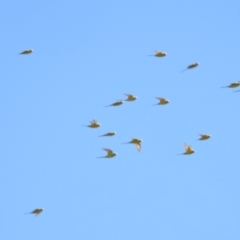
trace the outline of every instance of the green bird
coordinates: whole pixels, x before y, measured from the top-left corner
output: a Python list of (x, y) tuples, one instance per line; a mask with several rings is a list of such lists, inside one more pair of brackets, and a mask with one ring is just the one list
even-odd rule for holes
[(137, 100), (137, 97), (131, 94), (125, 94), (127, 97), (128, 98), (124, 101), (133, 101)]
[(232, 83), (230, 85), (222, 87), (220, 88), (235, 88), (239, 86), (240, 86), (240, 81)]
[(107, 106), (104, 107), (117, 106), (124, 104), (123, 103), (123, 101), (119, 100), (120, 101), (117, 101)]
[(141, 150), (141, 146), (142, 140), (137, 138), (131, 138), (133, 139), (129, 142), (123, 143), (126, 144), (133, 144), (138, 148), (136, 149), (140, 152)]
[(184, 142), (185, 152), (179, 155), (189, 155), (194, 153), (195, 152), (192, 147), (188, 145), (185, 143)]
[(34, 51), (31, 49), (27, 49), (29, 50), (25, 50), (19, 54), (26, 54), (24, 55), (29, 54), (30, 54)]
[(116, 156), (118, 154), (114, 152), (110, 149), (104, 148), (102, 149), (107, 152), (107, 155), (102, 157), (97, 157), (100, 158), (111, 158)]
[(206, 140), (210, 138), (212, 136), (208, 134), (198, 134), (202, 137), (199, 138), (199, 140)]
[(164, 57), (168, 54), (165, 52), (163, 52), (155, 50), (155, 54), (153, 55), (148, 55), (151, 56), (160, 57)]
[(93, 121), (90, 121), (90, 125), (83, 125), (88, 127), (91, 128), (97, 128), (101, 126), (99, 122), (95, 120), (91, 120)]
[(117, 133), (113, 132), (108, 132), (108, 133), (98, 136), (100, 137), (109, 136), (113, 136)]
[(166, 98), (157, 97), (155, 98), (159, 100), (159, 103), (153, 105), (165, 105), (169, 103), (171, 101), (164, 99)]
[(195, 68), (200, 65), (199, 64), (198, 62), (191, 64), (185, 69), (180, 72), (183, 72), (190, 69)]
[(35, 216), (37, 216), (42, 212), (45, 210), (42, 208), (38, 208), (34, 210), (31, 212), (25, 214), (35, 214)]

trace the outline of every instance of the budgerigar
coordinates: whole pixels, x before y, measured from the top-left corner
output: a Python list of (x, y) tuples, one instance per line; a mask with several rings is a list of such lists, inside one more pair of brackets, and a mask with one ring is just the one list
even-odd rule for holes
[(171, 101), (164, 99), (166, 98), (157, 97), (155, 98), (159, 100), (159, 103), (153, 105), (164, 105), (169, 103)]
[(102, 157), (97, 157), (100, 158), (111, 158), (116, 156), (118, 154), (114, 152), (110, 149), (104, 148), (102, 149), (107, 152), (107, 155)]
[(25, 214), (35, 214), (35, 216), (37, 216), (42, 212), (45, 210), (42, 208), (38, 208), (34, 210), (31, 212)]
[(200, 65), (199, 64), (198, 62), (191, 64), (185, 69), (180, 72), (183, 72), (190, 69), (195, 68)]
[(25, 50), (19, 54), (26, 54), (24, 55), (32, 53), (34, 51), (31, 49), (27, 49), (29, 50)]
[(239, 86), (240, 86), (240, 81), (232, 83), (230, 85), (221, 87), (222, 88), (235, 88)]
[(123, 144), (129, 144), (127, 143), (131, 144), (135, 144), (135, 146), (136, 146), (138, 151), (140, 152), (141, 148), (141, 146), (142, 140), (137, 138), (131, 138), (133, 139), (129, 142)]
[(95, 120), (91, 120), (93, 121), (90, 121), (90, 125), (84, 125), (90, 128), (97, 128), (101, 126), (99, 122)]
[(107, 106), (104, 107), (117, 106), (124, 104), (123, 103), (123, 101), (119, 100), (120, 101), (117, 101)]
[(98, 136), (100, 137), (109, 136), (113, 136), (117, 133), (113, 132), (108, 132), (108, 133)]
[(155, 50), (155, 54), (153, 55), (148, 55), (151, 56), (160, 57), (164, 57), (168, 54), (165, 52), (163, 52)]
[(206, 140), (210, 138), (211, 136), (208, 134), (198, 134), (202, 137), (199, 138), (199, 140)]
[(125, 94), (127, 97), (128, 98), (124, 101), (133, 101), (137, 99), (137, 97), (131, 94)]
[(194, 153), (195, 152), (192, 147), (188, 145), (185, 143), (184, 142), (185, 152), (179, 155), (189, 155)]

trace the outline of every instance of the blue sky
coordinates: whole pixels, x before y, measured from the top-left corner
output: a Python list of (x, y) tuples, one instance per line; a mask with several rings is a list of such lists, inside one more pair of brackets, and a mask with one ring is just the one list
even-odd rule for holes
[[(2, 199), (0, 209), (1, 239), (57, 239), (108, 240), (117, 239), (213, 240), (239, 240), (240, 188), (239, 107), (240, 93), (234, 93), (234, 89), (220, 88), (239, 80), (239, 65), (240, 59), (239, 36), (240, 6), (239, 1), (135, 1), (36, 1), (9, 1), (3, 3), (0, 10), (1, 40), (1, 84), (0, 88), (1, 116), (0, 187)], [(124, 93), (132, 93), (139, 98), (134, 102), (124, 102), (123, 106), (104, 108), (104, 106), (125, 98)], [(133, 145), (122, 145), (135, 136), (143, 140), (140, 154)], [(118, 153), (117, 157), (110, 159), (97, 159), (105, 154), (102, 148), (109, 148)], [(197, 151), (191, 156), (178, 156), (184, 149), (184, 141)], [(163, 106), (151, 106), (157, 102), (156, 97), (164, 97), (170, 100), (170, 104)], [(46, 209), (39, 217), (23, 214), (39, 207)], [(101, 128), (93, 129), (85, 127), (94, 118), (101, 123)], [(156, 50), (168, 52), (165, 58), (148, 57)], [(212, 138), (206, 141), (197, 141), (201, 132), (211, 134)], [(117, 131), (116, 137), (108, 138), (97, 138), (108, 131)], [(180, 74), (190, 63), (199, 62), (199, 67)], [(18, 55), (24, 49), (34, 49), (31, 55)]]

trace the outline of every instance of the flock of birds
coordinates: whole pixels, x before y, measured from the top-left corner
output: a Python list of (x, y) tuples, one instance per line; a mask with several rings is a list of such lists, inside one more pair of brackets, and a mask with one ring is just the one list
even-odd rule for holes
[[(137, 100), (137, 97), (131, 94), (124, 94), (128, 97), (124, 101), (120, 100), (113, 103), (104, 107), (116, 107), (121, 105), (126, 101), (133, 101)], [(137, 138), (132, 138), (132, 140), (128, 142), (124, 143), (125, 144), (134, 144), (139, 152), (141, 151), (141, 146), (142, 140)], [(184, 144), (185, 152), (184, 152), (178, 155), (189, 155), (194, 153), (195, 152), (193, 148), (185, 143)], [(103, 148), (103, 150), (107, 152), (107, 156), (97, 157), (100, 158), (112, 158), (116, 156), (117, 154), (112, 150), (107, 148)], [(96, 120), (92, 120), (89, 125), (86, 125), (86, 127), (93, 128), (98, 128), (102, 125)], [(164, 98), (160, 97), (155, 97), (160, 101), (156, 104), (153, 105), (165, 105), (170, 103), (170, 101)], [(163, 57), (168, 56), (166, 52), (157, 51), (156, 50), (154, 55), (148, 55), (150, 56), (159, 57)], [(45, 210), (42, 208), (37, 208), (30, 212), (25, 214), (33, 214), (37, 216), (42, 212)], [(240, 86), (240, 81), (236, 82), (233, 82), (227, 86), (221, 87), (224, 88), (235, 88)], [(201, 137), (197, 140), (206, 140), (212, 137), (208, 134), (199, 134), (200, 136)], [(198, 67), (199, 63), (195, 62), (197, 63), (190, 64), (187, 68), (182, 71), (181, 72)], [(111, 137), (115, 135), (117, 133), (113, 132), (109, 132), (99, 136), (100, 137)], [(20, 54), (27, 55), (32, 53), (33, 51), (32, 49), (28, 49), (20, 53)], [(239, 92), (240, 90), (238, 90), (234, 92)]]

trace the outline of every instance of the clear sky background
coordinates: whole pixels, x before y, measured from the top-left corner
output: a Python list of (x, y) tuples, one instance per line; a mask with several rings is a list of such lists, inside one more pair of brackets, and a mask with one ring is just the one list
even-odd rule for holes
[[(83, 0), (53, 1), (2, 1), (0, 12), (1, 39), (0, 134), (1, 143), (0, 192), (1, 199), (0, 212), (0, 238), (7, 240), (15, 239), (28, 240), (67, 240), (121, 240), (125, 239), (148, 240), (187, 240), (240, 239), (240, 173), (240, 113), (240, 92), (221, 87), (240, 80), (240, 31), (240, 2), (235, 0), (223, 1), (196, 0), (170, 1), (165, 0), (133, 1), (122, 0), (90, 1)], [(124, 102), (123, 106), (104, 108), (104, 106), (125, 98), (124, 93), (132, 93), (139, 98), (134, 102)], [(130, 141), (132, 136), (143, 140), (141, 153), (137, 152), (135, 145), (121, 144)], [(118, 155), (113, 159), (96, 158), (105, 155), (103, 147), (113, 149)], [(184, 152), (184, 141), (197, 151), (191, 156), (177, 155)], [(151, 106), (157, 102), (156, 97), (165, 97), (171, 103), (164, 106)], [(101, 128), (93, 129), (85, 127), (94, 118), (101, 123)], [(45, 211), (37, 217), (23, 214), (40, 207)], [(156, 50), (168, 52), (165, 58), (148, 57)], [(201, 132), (211, 134), (212, 138), (206, 141), (197, 141)], [(97, 138), (108, 131), (117, 131), (116, 137), (108, 138)], [(193, 62), (200, 62), (198, 68), (179, 73)], [(32, 55), (18, 55), (22, 50), (34, 49)]]

